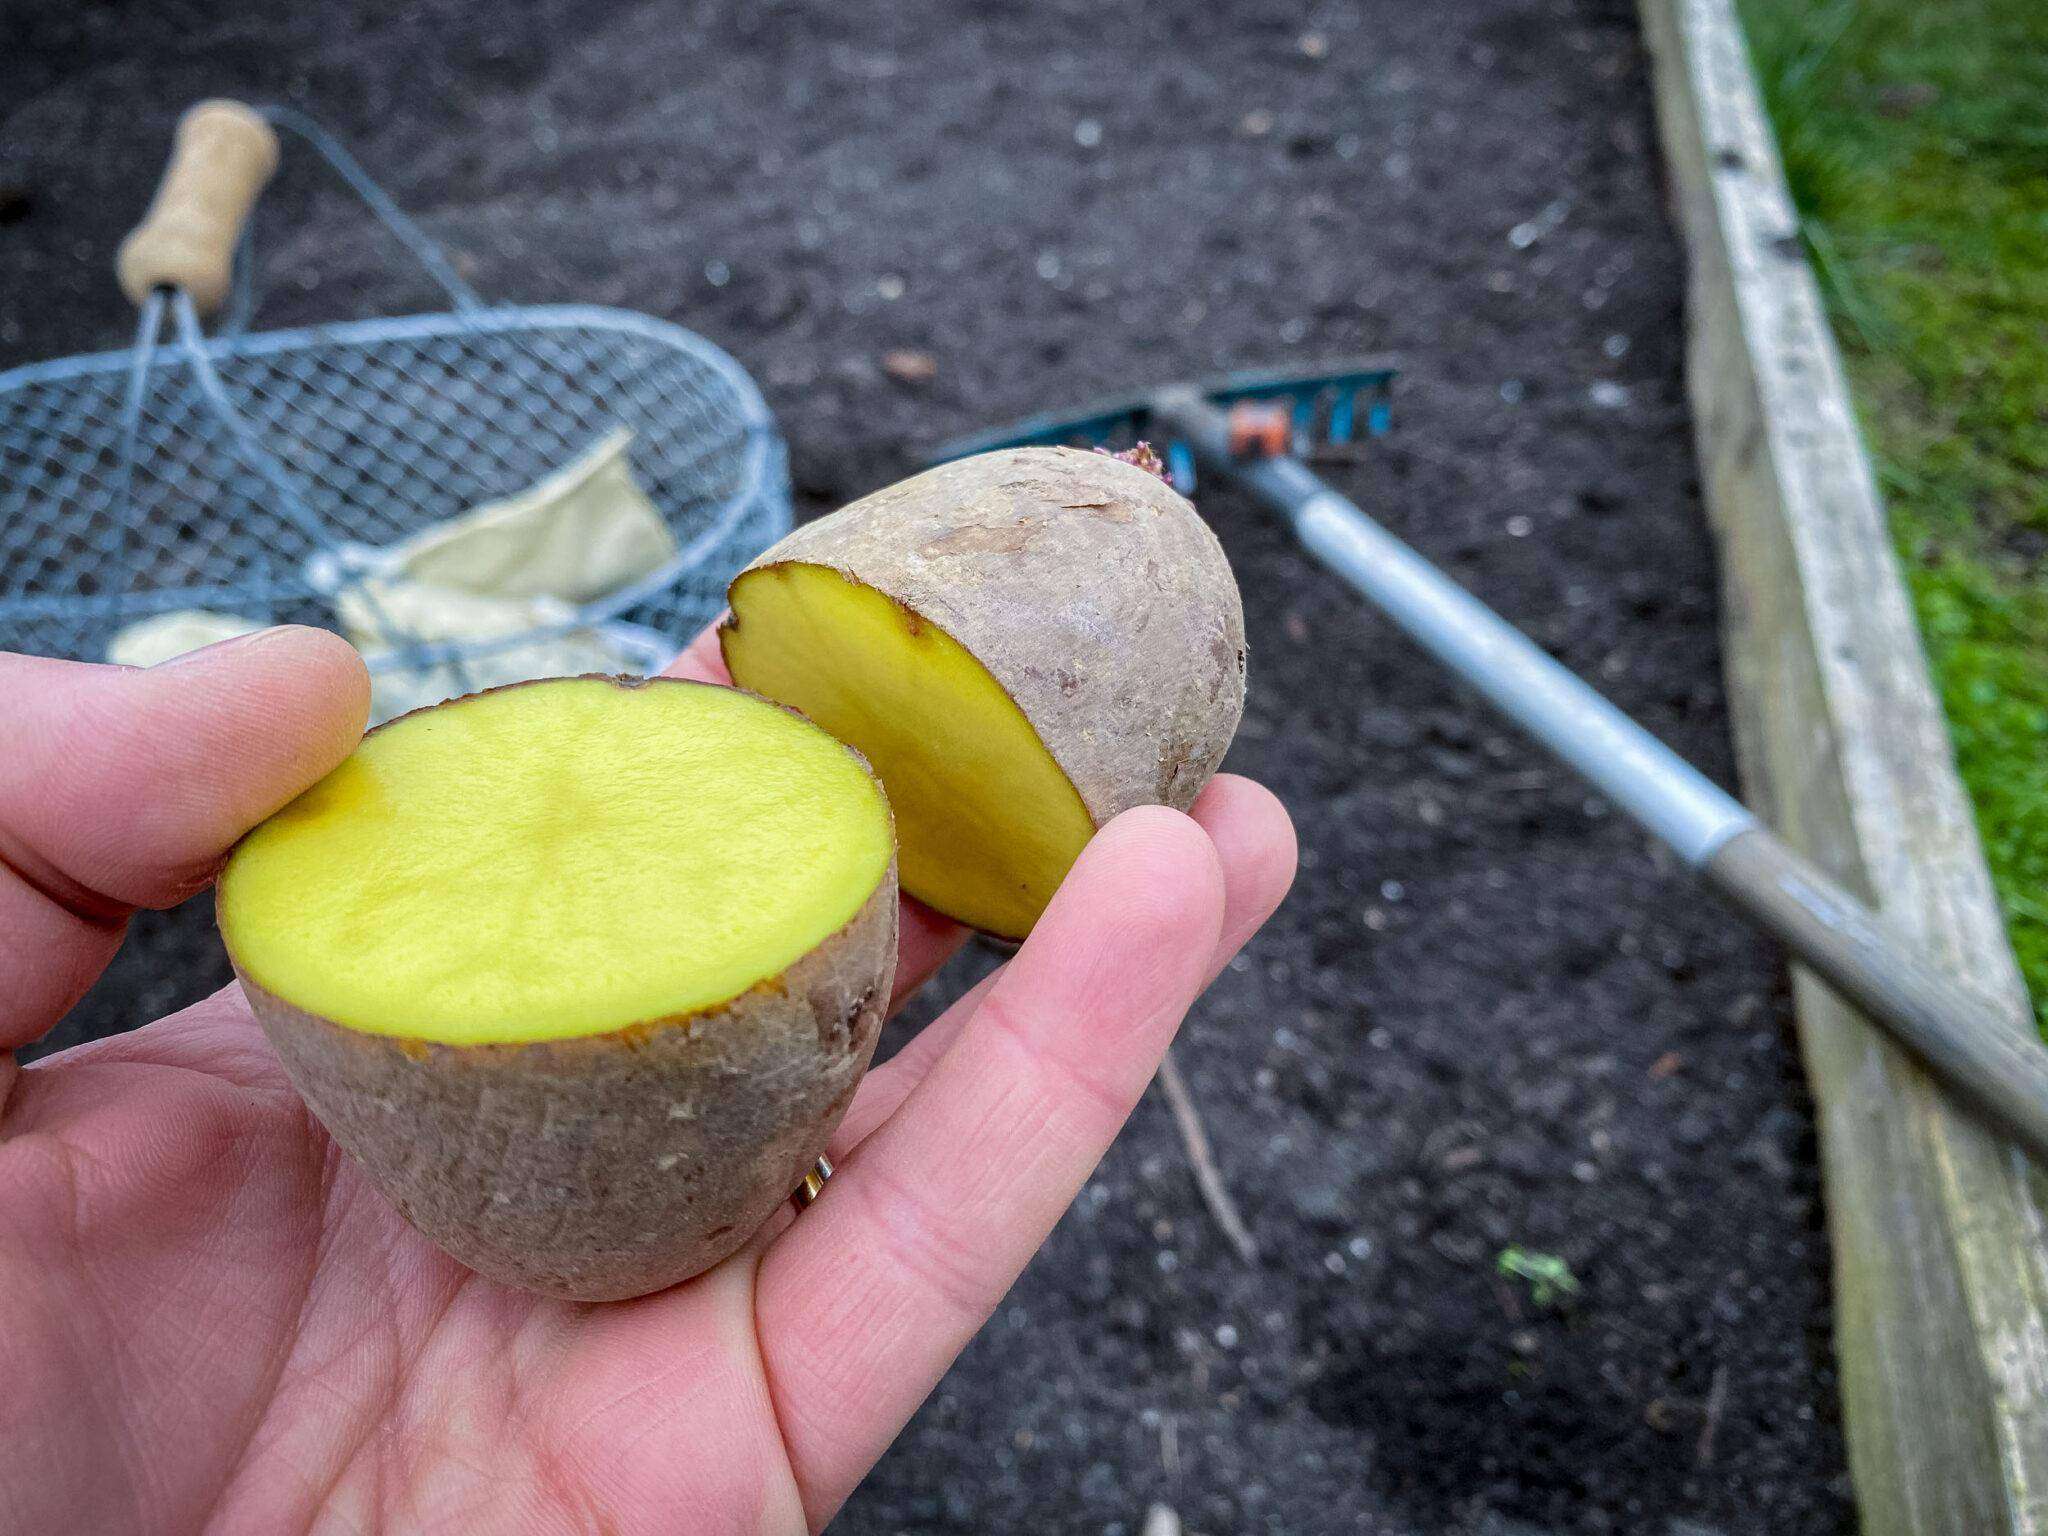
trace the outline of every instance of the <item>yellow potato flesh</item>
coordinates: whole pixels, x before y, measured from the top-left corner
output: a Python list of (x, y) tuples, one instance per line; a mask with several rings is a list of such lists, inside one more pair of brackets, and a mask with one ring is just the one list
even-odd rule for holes
[(901, 887), (940, 912), (994, 934), (1018, 939), (1028, 932), (1093, 831), (1092, 820), (1070, 781), (1011, 697), (974, 656), (943, 630), (880, 592), (824, 566), (790, 562), (743, 573), (730, 591), (734, 619), (721, 636), (728, 665), (740, 685), (794, 707), (866, 755), (885, 784), (896, 817)]
[(559, 679), (476, 695), (396, 720), (240, 843), (220, 878), (221, 931), (240, 967), (266, 991), (353, 1030), (460, 1045), (582, 1037), (704, 1009), (774, 977), (852, 920), (885, 876), (892, 849), (888, 807), (873, 778), (839, 742), (785, 711), (732, 690), (670, 681), (630, 687), (599, 679)]

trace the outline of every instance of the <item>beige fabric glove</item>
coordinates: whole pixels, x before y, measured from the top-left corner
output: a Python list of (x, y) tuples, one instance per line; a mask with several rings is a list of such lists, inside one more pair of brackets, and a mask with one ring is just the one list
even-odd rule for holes
[(549, 597), (508, 598), (488, 597), (413, 581), (381, 581), (371, 578), (338, 594), (334, 602), (344, 631), (372, 665), (372, 719), (380, 722), (458, 694), (541, 677), (641, 670), (640, 657), (630, 656), (598, 630), (583, 627), (551, 638), (528, 640), (464, 659), (459, 669), (453, 665), (378, 669), (375, 661), (396, 642), (424, 644), (486, 640), (571, 622), (576, 612), (571, 605)]
[(117, 665), (145, 668), (215, 643), (250, 633), (265, 626), (257, 622), (231, 614), (196, 609), (171, 611), (139, 620), (118, 631), (109, 642), (106, 660)]
[(627, 455), (632, 433), (620, 427), (579, 458), (520, 495), (481, 506), (391, 546), (381, 574), (492, 597), (520, 598), (546, 595), (579, 604), (595, 600), (656, 571), (676, 556), (680, 547), (663, 518), (633, 478)]
[[(386, 548), (379, 573), (342, 590), (333, 601), (342, 630), (373, 665), (372, 719), (379, 722), (462, 692), (545, 676), (644, 671), (647, 657), (599, 629), (584, 627), (547, 639), (520, 642), (452, 666), (377, 668), (377, 661), (398, 646), (486, 640), (569, 623), (577, 607), (654, 573), (676, 556), (680, 545), (632, 475), (628, 455), (632, 434), (623, 428), (606, 436), (579, 458), (519, 495), (483, 505)], [(184, 609), (125, 626), (109, 644), (108, 659), (124, 665), (147, 666), (262, 626), (235, 615)]]

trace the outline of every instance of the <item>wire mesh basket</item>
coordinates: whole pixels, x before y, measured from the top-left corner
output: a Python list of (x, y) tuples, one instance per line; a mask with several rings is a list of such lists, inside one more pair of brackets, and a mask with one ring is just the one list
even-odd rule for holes
[[(554, 614), (553, 631), (602, 631), (615, 652), (653, 671), (722, 605), (724, 583), (743, 562), (790, 527), (785, 451), (761, 394), (737, 362), (706, 340), (668, 322), (601, 306), (487, 307), (334, 142), (297, 114), (271, 108), (264, 120), (296, 130), (324, 154), (451, 295), (451, 312), (247, 335), (254, 261), (242, 227), (229, 321), (208, 339), (191, 293), (176, 285), (150, 288), (133, 350), (33, 364), (0, 374), (0, 648), (98, 661), (121, 626), (172, 610), (214, 609), (261, 622), (338, 624), (336, 604), (393, 543), (544, 480), (609, 433), (628, 431), (630, 472), (673, 535), (673, 557), (618, 588)], [(445, 668), (459, 684), (465, 664), (545, 635), (530, 632), (396, 645), (371, 658), (374, 669)], [(174, 335), (156, 343), (166, 313)]]

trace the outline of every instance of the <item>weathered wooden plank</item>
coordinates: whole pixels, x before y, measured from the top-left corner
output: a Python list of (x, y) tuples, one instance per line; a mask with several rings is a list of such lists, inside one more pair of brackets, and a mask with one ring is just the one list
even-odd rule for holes
[[(1769, 822), (1985, 995), (2019, 1031), (2032, 1027), (1846, 389), (1731, 0), (1641, 0), (1673, 193), (1690, 254), (1689, 381), (1706, 496), (1722, 554), (1727, 662), (1746, 796)], [(1865, 1530), (1883, 1536), (2048, 1535), (2048, 1174), (1955, 1111), (1911, 1060), (1808, 975), (1794, 978), (1802, 1051), (1816, 1102), (1837, 1290), (1836, 1334), (1851, 1464)]]

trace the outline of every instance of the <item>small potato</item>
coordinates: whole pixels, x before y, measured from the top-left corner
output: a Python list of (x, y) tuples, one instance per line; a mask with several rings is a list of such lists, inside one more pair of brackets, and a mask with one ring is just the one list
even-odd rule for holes
[(299, 1091), (329, 1131), (416, 1228), (466, 1264), (505, 1283), (559, 1297), (603, 1301), (664, 1289), (737, 1250), (803, 1179), (845, 1110), (872, 1054), (893, 978), (897, 902), (891, 819), (884, 793), (858, 755), (793, 713), (740, 691), (687, 682), (579, 678), (494, 689), (401, 717), (373, 732), (341, 767), (243, 839), (218, 883), (219, 925), (247, 997)]
[(1218, 540), (1187, 502), (1153, 473), (1105, 455), (1058, 447), (992, 453), (929, 470), (795, 531), (746, 568), (729, 588), (731, 614), (719, 633), (727, 666), (740, 685), (798, 709), (867, 756), (887, 786), (897, 821), (903, 889), (943, 913), (997, 935), (1018, 939), (1028, 932), (1092, 832), (1124, 809), (1151, 802), (1186, 809), (1220, 764), (1243, 712), (1245, 646), (1240, 595)]

